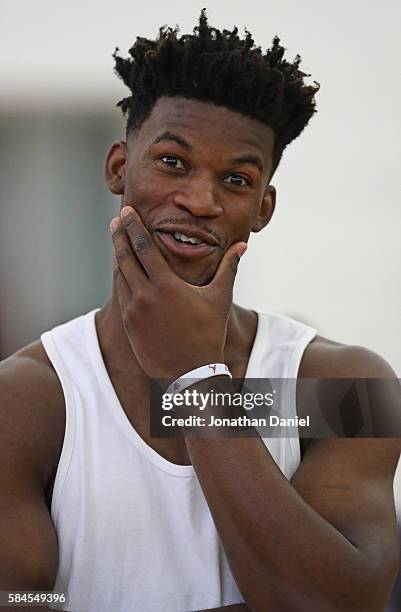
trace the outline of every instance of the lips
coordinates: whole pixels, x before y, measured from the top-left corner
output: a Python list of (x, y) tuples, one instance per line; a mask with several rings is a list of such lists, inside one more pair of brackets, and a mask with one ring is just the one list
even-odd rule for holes
[(167, 224), (169, 225), (156, 226), (155, 230), (173, 234), (176, 233), (181, 233), (186, 235), (186, 236), (198, 238), (204, 242), (208, 244), (217, 246), (218, 242), (214, 236), (209, 233), (194, 226), (178, 224)]
[(186, 233), (181, 226), (179, 230), (169, 228), (169, 231), (164, 231), (159, 229), (155, 231), (155, 236), (158, 242), (162, 244), (164, 248), (174, 255), (182, 258), (191, 259), (199, 259), (211, 253), (216, 249), (216, 245), (208, 243), (205, 241), (199, 244), (186, 243), (178, 240), (174, 237), (174, 232), (182, 233), (188, 236), (192, 236), (203, 240), (203, 237), (199, 234), (207, 235), (210, 241), (210, 236), (198, 230), (186, 230)]

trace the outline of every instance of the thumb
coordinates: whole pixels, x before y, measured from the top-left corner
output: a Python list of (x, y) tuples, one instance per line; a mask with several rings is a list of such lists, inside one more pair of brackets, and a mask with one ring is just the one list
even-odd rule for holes
[(237, 242), (230, 247), (225, 254), (222, 259), (211, 284), (215, 286), (217, 285), (232, 288), (234, 284), (238, 266), (240, 259), (247, 249), (247, 244), (244, 242)]

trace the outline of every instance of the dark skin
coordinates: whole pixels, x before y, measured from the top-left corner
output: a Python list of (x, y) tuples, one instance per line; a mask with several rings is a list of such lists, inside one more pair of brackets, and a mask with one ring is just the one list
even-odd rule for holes
[[(239, 252), (243, 251), (251, 231), (259, 231), (268, 224), (275, 207), (275, 190), (270, 185), (274, 133), (260, 123), (233, 112), (192, 100), (160, 99), (139, 132), (112, 146), (106, 161), (106, 180), (111, 192), (122, 196), (122, 206), (132, 206), (113, 230), (116, 259), (112, 297), (96, 316), (99, 341), (109, 376), (130, 422), (149, 445), (172, 463), (193, 464), (245, 603), (224, 610), (383, 610), (398, 566), (397, 531), (391, 482), (401, 448), (399, 439), (320, 440), (302, 441), (302, 463), (289, 484), (260, 439), (150, 439), (147, 391), (149, 376), (175, 377), (199, 364), (225, 361), (235, 377), (243, 378), (256, 331), (256, 314), (232, 303), (232, 289)], [(4, 589), (52, 589), (57, 569), (57, 541), (49, 510), (51, 491), (64, 436), (64, 401), (62, 388), (39, 340), (19, 351), (0, 365), (0, 481), (5, 484), (0, 500), (0, 539), (2, 543), (0, 587)], [(386, 362), (370, 351), (317, 337), (305, 350), (298, 377), (396, 377)], [(215, 241), (206, 256), (191, 260), (171, 254), (155, 229), (173, 221), (206, 231)], [(151, 144), (168, 130), (171, 139)], [(248, 157), (246, 161), (232, 163), (232, 157)], [(177, 351), (177, 334), (183, 341)], [(269, 528), (260, 530), (261, 519)], [(159, 342), (158, 351), (148, 351)]]

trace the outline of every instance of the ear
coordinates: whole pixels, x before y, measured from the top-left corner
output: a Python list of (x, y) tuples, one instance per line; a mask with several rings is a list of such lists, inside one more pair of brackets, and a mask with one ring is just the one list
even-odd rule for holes
[(258, 232), (266, 226), (269, 222), (273, 214), (275, 209), (276, 199), (276, 190), (274, 186), (268, 185), (265, 190), (260, 206), (259, 212), (257, 218), (252, 226), (251, 231)]
[(119, 195), (124, 194), (126, 165), (128, 154), (126, 142), (120, 141), (113, 144), (110, 148), (106, 156), (104, 174), (106, 183), (112, 194)]

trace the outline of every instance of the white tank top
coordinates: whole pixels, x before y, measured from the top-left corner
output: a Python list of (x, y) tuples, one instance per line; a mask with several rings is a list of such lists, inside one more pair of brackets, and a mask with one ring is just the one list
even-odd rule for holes
[[(65, 399), (66, 425), (63, 445), (54, 484), (51, 512), (58, 538), (59, 564), (55, 590), (65, 592), (70, 605), (62, 608), (76, 612), (190, 612), (228, 605), (244, 601), (236, 585), (193, 466), (175, 464), (162, 457), (146, 443), (133, 428), (123, 410), (107, 373), (100, 349), (95, 324), (96, 309), (42, 334), (41, 340), (61, 382)], [(302, 354), (317, 332), (312, 328), (280, 314), (258, 313), (258, 326), (246, 373), (246, 378), (296, 378)], [(300, 463), (299, 438), (263, 438), (269, 451), (285, 476), (290, 480)], [(286, 409), (288, 416), (296, 416), (295, 396)]]

